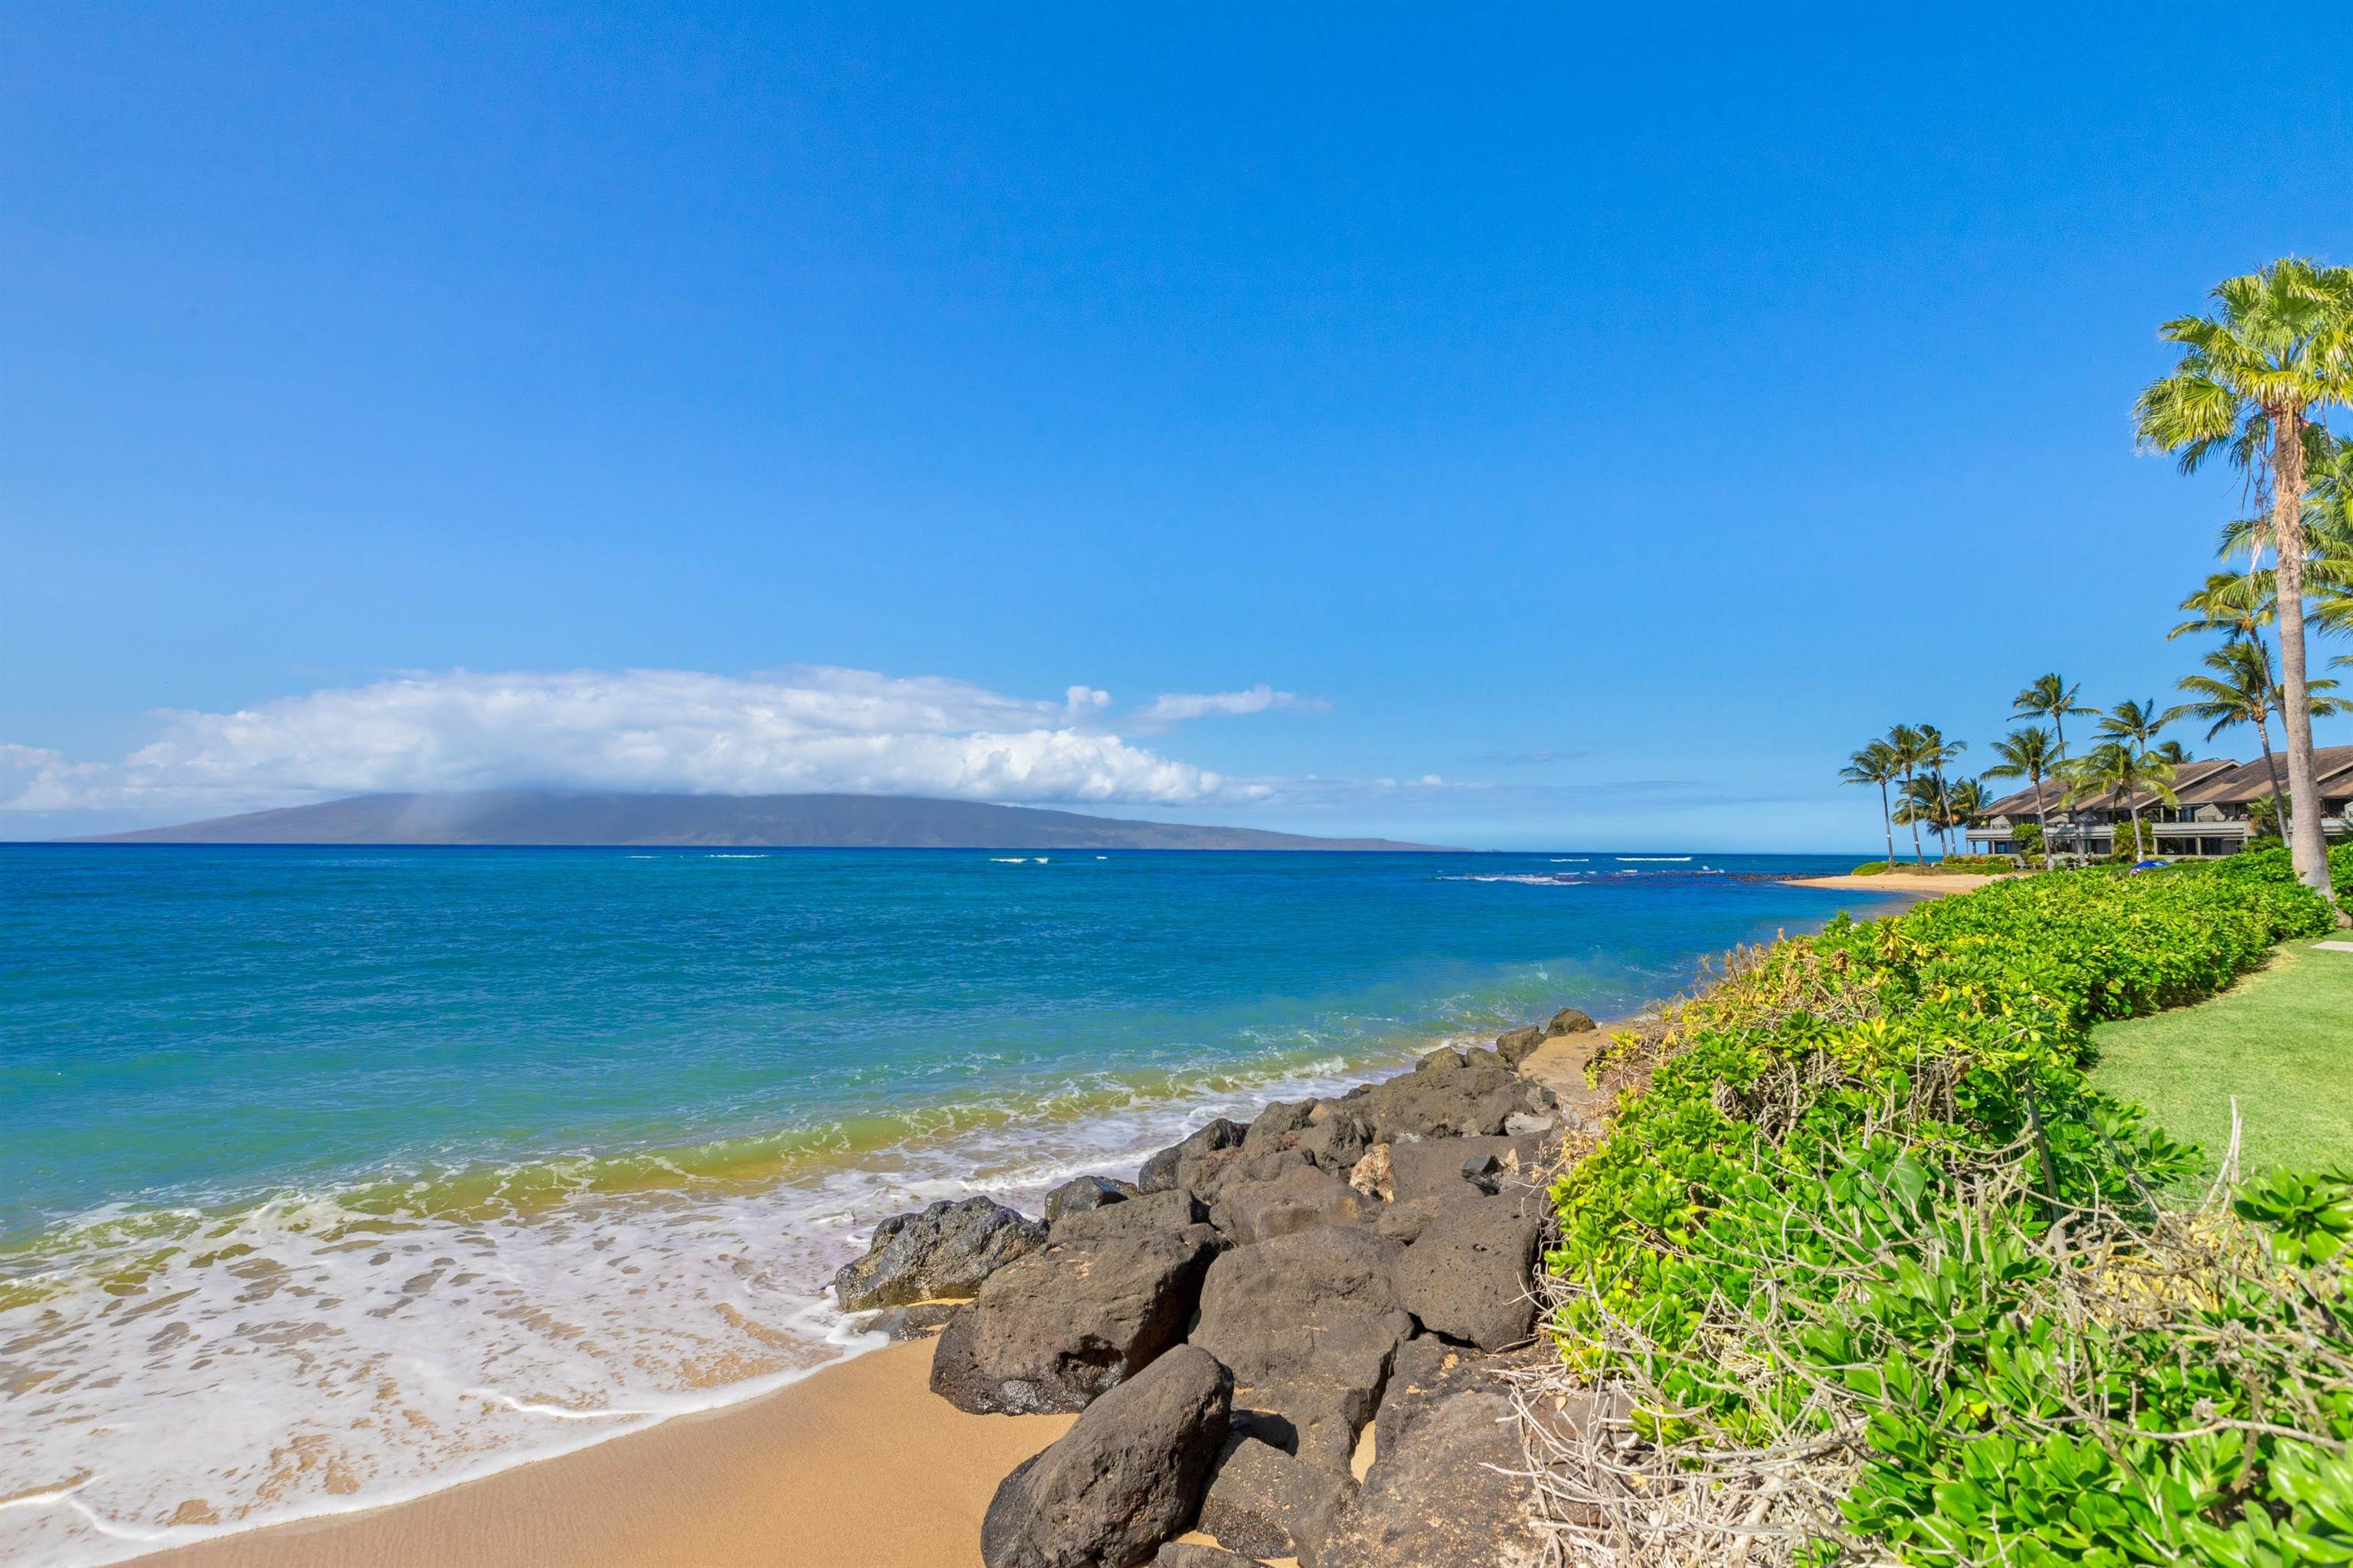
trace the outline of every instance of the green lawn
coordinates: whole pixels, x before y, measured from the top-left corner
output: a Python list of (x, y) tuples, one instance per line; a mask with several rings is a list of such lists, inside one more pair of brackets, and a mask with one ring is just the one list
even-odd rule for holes
[(2203, 1145), (2212, 1163), (2228, 1141), (2231, 1096), (2237, 1096), (2242, 1128), (2242, 1171), (2250, 1177), (2274, 1167), (2353, 1162), (2353, 952), (2318, 951), (2310, 940), (2283, 944), (2269, 965), (2221, 995), (2197, 1006), (2099, 1026), (2093, 1036), (2098, 1058), (2092, 1075), (2102, 1089), (2148, 1107), (2168, 1134)]

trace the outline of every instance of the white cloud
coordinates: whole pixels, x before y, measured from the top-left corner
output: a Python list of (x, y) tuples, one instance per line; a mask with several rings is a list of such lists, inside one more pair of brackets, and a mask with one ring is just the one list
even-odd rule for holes
[(5, 809), (34, 810), (208, 808), (225, 811), (352, 793), (534, 786), (719, 793), (837, 791), (1006, 800), (1177, 804), (1260, 799), (1266, 788), (1163, 757), (1090, 725), (1113, 699), (1094, 687), (1071, 686), (1061, 703), (1012, 698), (964, 683), (821, 666), (742, 678), (680, 671), (420, 674), (277, 700), (235, 713), (164, 712), (164, 736), (114, 765), (76, 764), (52, 750), (0, 746), (0, 785), (12, 774), (23, 782)]
[(1278, 691), (1262, 683), (1242, 691), (1200, 694), (1163, 694), (1134, 715), (1134, 726), (1148, 733), (1163, 730), (1172, 724), (1210, 716), (1243, 715), (1280, 709), (1311, 712), (1326, 712), (1329, 705), (1319, 699), (1303, 699), (1293, 693)]

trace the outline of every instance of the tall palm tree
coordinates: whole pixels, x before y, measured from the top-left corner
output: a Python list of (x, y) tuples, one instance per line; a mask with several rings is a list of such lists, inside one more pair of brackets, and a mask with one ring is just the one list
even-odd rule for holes
[(1886, 840), (1888, 866), (1892, 869), (1895, 863), (1892, 808), (1888, 788), (1900, 775), (1900, 765), (1893, 747), (1884, 740), (1875, 740), (1853, 753), (1841, 774), (1841, 781), (1850, 784), (1878, 786), (1883, 800), (1883, 824)]
[(2140, 798), (2144, 792), (2174, 806), (2179, 801), (2172, 788), (2174, 766), (2123, 741), (2110, 739), (2068, 766), (2068, 804), (2105, 797), (2112, 811), (2117, 803), (2127, 807), (2137, 851), (2141, 841)]
[(2063, 722), (2066, 716), (2089, 716), (2097, 711), (2077, 703), (2080, 683), (2069, 683), (2056, 672), (2039, 676), (2018, 694), (2013, 702), (2013, 717), (2050, 719), (2057, 741), (2052, 766), (2054, 778), (2069, 758)]
[(1894, 821), (1911, 827), (1915, 843), (1915, 863), (1925, 863), (1925, 857), (1918, 850), (1920, 826), (1925, 823), (1934, 832), (1941, 822), (1943, 810), (1942, 796), (1935, 779), (1925, 774), (1918, 774), (1905, 781), (1898, 795), (1898, 803), (1894, 813)]
[(2044, 785), (2057, 760), (2053, 747), (2052, 732), (2037, 726), (2018, 728), (1993, 747), (2000, 763), (1986, 771), (1985, 778), (2008, 779), (2027, 779), (2034, 793), (2037, 824), (2042, 832), (2046, 870), (2054, 863), (2044, 804)]
[(1968, 830), (1979, 824), (1985, 817), (1988, 798), (1980, 779), (1966, 778), (1947, 782), (1945, 792), (1946, 818), (1948, 828), (1954, 833), (1963, 835), (1965, 842)]
[[(1899, 724), (1892, 727), (1885, 741), (1896, 765), (1903, 785), (1902, 795), (1908, 802), (1926, 741), (1920, 732), (1912, 726)], [(1915, 863), (1925, 864), (1925, 856), (1918, 830), (1920, 815), (1907, 815), (1899, 810), (1893, 820), (1911, 826), (1915, 853)]]
[(2194, 759), (2179, 739), (2174, 738), (2150, 748), (2149, 755), (2178, 768)]
[(1949, 827), (1950, 807), (1944, 771), (1967, 747), (1967, 742), (1946, 740), (1937, 726), (1924, 724), (1914, 727), (1920, 739), (1915, 764), (1926, 770), (1935, 785), (1936, 807), (1934, 820), (1947, 856), (1952, 853)]
[(2184, 350), (2173, 372), (2147, 387), (2135, 403), (2137, 436), (2142, 449), (2175, 453), (2185, 474), (2219, 454), (2246, 473), (2255, 493), (2268, 503), (2274, 561), (2295, 863), (2303, 880), (2326, 894), (2329, 881), (2315, 779), (2304, 624), (2306, 544), (2303, 523), (2306, 470), (2317, 411), (2353, 405), (2353, 273), (2288, 257), (2215, 287), (2213, 313), (2168, 321), (2159, 334)]
[[(2179, 706), (2180, 715), (2209, 723), (2206, 738), (2212, 741), (2224, 730), (2244, 723), (2256, 727), (2274, 803), (2281, 798), (2282, 787), (2278, 765), (2269, 736), (2268, 723), (2277, 711), (2278, 689), (2267, 652), (2258, 641), (2232, 640), (2206, 653), (2201, 662), (2214, 673), (2185, 675), (2177, 685), (2191, 700)], [(2314, 686), (2334, 687), (2335, 682), (2307, 682), (2308, 694)]]

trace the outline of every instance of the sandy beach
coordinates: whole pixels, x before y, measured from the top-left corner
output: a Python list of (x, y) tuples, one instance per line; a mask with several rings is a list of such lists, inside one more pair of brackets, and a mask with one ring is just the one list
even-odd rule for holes
[(1864, 877), (1850, 874), (1786, 879), (1793, 885), (1839, 890), (1873, 891), (1936, 895), (1969, 892), (2001, 878), (1989, 874), (1891, 872)]
[(155, 1568), (979, 1568), (979, 1521), (1000, 1479), (1069, 1428), (1072, 1416), (969, 1416), (928, 1392), (931, 1343), (902, 1343), (830, 1367), (755, 1401), (660, 1425), (385, 1509), (247, 1531), (135, 1560)]

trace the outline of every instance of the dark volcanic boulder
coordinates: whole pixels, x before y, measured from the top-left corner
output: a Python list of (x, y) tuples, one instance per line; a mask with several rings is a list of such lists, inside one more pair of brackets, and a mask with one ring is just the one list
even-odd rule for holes
[(1176, 1188), (1140, 1195), (1121, 1202), (1067, 1214), (1050, 1229), (1050, 1240), (1059, 1243), (1179, 1234), (1209, 1220), (1209, 1209), (1188, 1189)]
[(975, 1197), (958, 1202), (940, 1201), (922, 1211), (892, 1216), (876, 1226), (866, 1255), (839, 1270), (832, 1285), (840, 1308), (851, 1312), (937, 1298), (971, 1296), (994, 1271), (1032, 1251), (1045, 1241), (1045, 1227), (987, 1198)]
[(1151, 1568), (1252, 1568), (1256, 1561), (1219, 1548), (1200, 1544), (1172, 1542), (1163, 1546), (1151, 1562)]
[(1493, 1351), (1524, 1341), (1532, 1334), (1536, 1312), (1530, 1282), (1543, 1227), (1543, 1214), (1532, 1193), (1525, 1199), (1515, 1194), (1470, 1198), (1445, 1204), (1409, 1246), (1394, 1270), (1400, 1301), (1426, 1330)]
[(1294, 1557), (1307, 1568), (1315, 1568), (1320, 1546), (1336, 1514), (1355, 1490), (1351, 1479), (1303, 1462), (1263, 1441), (1237, 1434), (1227, 1440), (1202, 1500), (1198, 1528), (1231, 1550), (1253, 1558)]
[(1271, 1181), (1230, 1182), (1225, 1187), (1211, 1213), (1211, 1224), (1235, 1243), (1252, 1243), (1324, 1224), (1345, 1224), (1358, 1218), (1367, 1203), (1345, 1180), (1310, 1163), (1292, 1166)]
[(1596, 1022), (1588, 1014), (1576, 1008), (1563, 1008), (1554, 1015), (1545, 1027), (1545, 1033), (1547, 1037), (1592, 1031), (1597, 1028)]
[(1492, 1356), (1424, 1334), (1401, 1346), (1394, 1359), (1392, 1373), (1375, 1421), (1375, 1452), (1384, 1456), (1401, 1452), (1409, 1430), (1420, 1418), (1459, 1393), (1476, 1389), (1509, 1396), (1513, 1373), (1540, 1369), (1554, 1361), (1557, 1353), (1546, 1342)]
[(1049, 1227), (1066, 1214), (1091, 1211), (1140, 1195), (1137, 1184), (1097, 1176), (1087, 1175), (1074, 1178), (1051, 1191), (1045, 1199), (1044, 1216)]
[(1547, 1036), (1546, 1026), (1533, 1025), (1509, 1031), (1498, 1036), (1495, 1043), (1496, 1053), (1503, 1061), (1515, 1068), (1539, 1047)]
[(1548, 1112), (1555, 1101), (1551, 1091), (1518, 1074), (1492, 1051), (1459, 1052), (1447, 1048), (1426, 1055), (1414, 1071), (1380, 1084), (1355, 1088), (1339, 1103), (1364, 1125), (1372, 1142), (1396, 1142), (1398, 1139), (1502, 1134), (1506, 1118), (1515, 1114)]
[(1297, 1102), (1270, 1102), (1248, 1126), (1241, 1146), (1252, 1150), (1286, 1147), (1285, 1140), (1305, 1128), (1317, 1102), (1305, 1100)]
[(1339, 1514), (1323, 1544), (1320, 1568), (1530, 1568), (1540, 1560), (1545, 1546), (1512, 1404), (1501, 1393), (1473, 1388), (1451, 1394), (1423, 1413), (1404, 1430), (1394, 1453), (1377, 1436), (1377, 1457), (1353, 1502)]
[(961, 1307), (961, 1303), (934, 1300), (886, 1308), (876, 1313), (861, 1326), (860, 1332), (883, 1334), (892, 1340), (900, 1341), (920, 1339), (943, 1327)]
[(1097, 1399), (1061, 1438), (1016, 1469), (998, 1488), (984, 1518), (980, 1545), (987, 1568), (1135, 1568), (1151, 1562), (1162, 1543), (1191, 1527), (1210, 1467), (1228, 1434), (1232, 1382), (1229, 1373), (1208, 1353), (1180, 1346), (1134, 1379)]
[(1521, 1184), (1522, 1173), (1535, 1170), (1546, 1142), (1541, 1133), (1514, 1137), (1451, 1137), (1409, 1140), (1389, 1147), (1389, 1188), (1394, 1201), (1404, 1202), (1427, 1196), (1450, 1201), (1470, 1191), (1493, 1192), (1507, 1185)]
[(1162, 1150), (1146, 1160), (1139, 1172), (1137, 1186), (1147, 1193), (1178, 1186), (1198, 1187), (1198, 1182), (1180, 1178), (1180, 1169), (1189, 1161), (1196, 1161), (1209, 1154), (1240, 1146), (1247, 1129), (1225, 1118), (1216, 1118), (1173, 1147)]
[(1241, 1246), (1219, 1257), (1208, 1273), (1191, 1340), (1233, 1370), (1238, 1386), (1236, 1420), (1253, 1435), (1327, 1470), (1346, 1476), (1357, 1434), (1377, 1404), (1395, 1348), (1412, 1332), (1412, 1318), (1400, 1308), (1392, 1275), (1401, 1248), (1359, 1227), (1325, 1226)]
[[(1196, 1304), (1204, 1273), (1218, 1250), (1218, 1234), (1204, 1224), (1137, 1228), (1141, 1199), (1065, 1218), (1045, 1247), (993, 1274), (971, 1305), (955, 1315), (937, 1340), (930, 1387), (961, 1409), (976, 1414), (1077, 1411), (1141, 1371), (1180, 1338)], [(1193, 1202), (1177, 1193), (1171, 1217)]]

